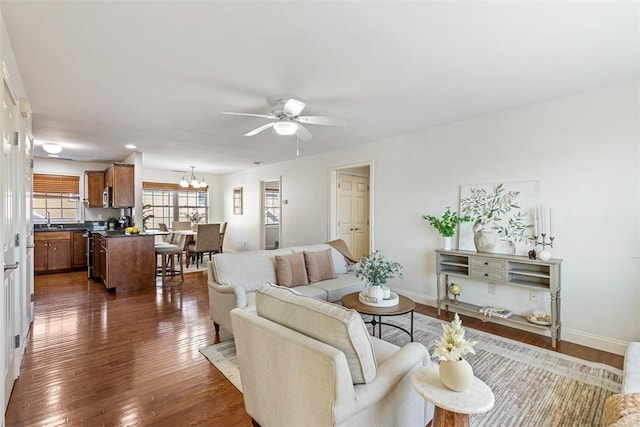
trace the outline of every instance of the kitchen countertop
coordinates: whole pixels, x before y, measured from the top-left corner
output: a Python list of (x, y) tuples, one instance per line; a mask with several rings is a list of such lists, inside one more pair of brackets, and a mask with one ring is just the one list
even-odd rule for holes
[(99, 234), (106, 238), (113, 238), (130, 237), (153, 236), (156, 234), (150, 233), (142, 232), (135, 234), (126, 234), (124, 230), (106, 230), (104, 231), (99, 231), (93, 232)]
[(49, 228), (45, 227), (34, 227), (34, 232), (38, 233), (39, 232), (53, 232), (76, 231), (86, 231), (88, 228), (85, 226), (81, 226), (77, 225), (79, 226), (65, 226), (61, 228), (58, 226), (53, 226)]

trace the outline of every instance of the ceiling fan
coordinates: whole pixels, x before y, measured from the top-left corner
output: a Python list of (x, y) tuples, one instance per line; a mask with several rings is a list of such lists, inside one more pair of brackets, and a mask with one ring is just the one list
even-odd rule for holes
[(336, 118), (321, 116), (299, 116), (306, 105), (304, 102), (290, 97), (273, 97), (268, 99), (269, 104), (274, 107), (269, 114), (260, 114), (229, 112), (222, 112), (222, 114), (258, 117), (274, 120), (273, 121), (252, 130), (245, 134), (245, 136), (253, 136), (268, 129), (273, 128), (276, 133), (280, 135), (293, 135), (297, 134), (301, 140), (307, 141), (312, 139), (312, 135), (309, 131), (303, 124), (338, 126), (342, 126), (346, 125), (346, 120)]

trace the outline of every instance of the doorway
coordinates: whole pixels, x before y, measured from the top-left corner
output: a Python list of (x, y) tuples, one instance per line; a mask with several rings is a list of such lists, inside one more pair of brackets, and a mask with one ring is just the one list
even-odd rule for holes
[(282, 221), (281, 214), (281, 179), (261, 180), (261, 213), (260, 211), (262, 236), (261, 240), (262, 244), (262, 249), (273, 250), (282, 247), (281, 234)]
[(371, 226), (372, 222), (371, 213), (372, 200), (371, 195), (371, 164), (334, 169), (331, 173), (331, 186), (330, 221), (331, 239), (340, 239), (344, 240), (353, 256), (358, 259), (363, 256), (369, 254), (372, 246), (372, 237)]

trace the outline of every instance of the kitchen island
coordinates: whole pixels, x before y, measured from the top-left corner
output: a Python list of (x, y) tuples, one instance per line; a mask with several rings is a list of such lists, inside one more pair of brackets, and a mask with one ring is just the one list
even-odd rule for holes
[(124, 230), (116, 231), (101, 231), (93, 235), (94, 241), (94, 276), (101, 279), (107, 289), (114, 290), (119, 295), (149, 291), (155, 291), (155, 254), (154, 243), (155, 235), (142, 233), (138, 234), (125, 234)]

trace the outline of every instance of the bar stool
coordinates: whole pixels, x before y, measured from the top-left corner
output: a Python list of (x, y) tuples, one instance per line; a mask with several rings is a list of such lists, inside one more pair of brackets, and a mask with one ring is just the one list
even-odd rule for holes
[[(183, 271), (183, 263), (182, 256), (186, 239), (186, 234), (182, 233), (171, 233), (169, 241), (171, 243), (161, 242), (155, 245), (156, 263), (156, 275), (162, 275), (162, 284), (164, 285), (167, 272), (171, 278), (179, 273), (181, 277), (181, 281), (184, 282)], [(157, 263), (157, 255), (161, 256), (161, 269), (160, 274), (158, 274)], [(179, 271), (175, 269), (175, 256), (178, 256), (180, 267)]]

